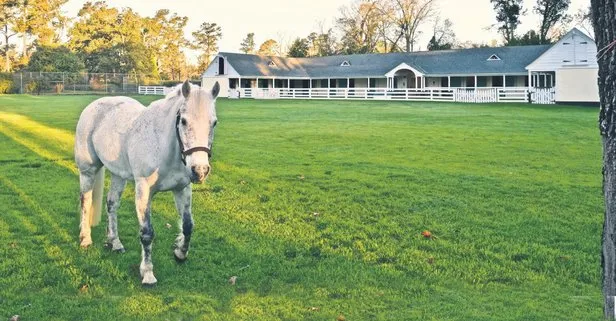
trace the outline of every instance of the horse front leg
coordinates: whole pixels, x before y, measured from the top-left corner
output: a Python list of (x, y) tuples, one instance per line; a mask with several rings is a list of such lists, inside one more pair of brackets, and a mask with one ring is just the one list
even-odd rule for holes
[(174, 251), (174, 255), (177, 261), (182, 262), (186, 260), (189, 249), (190, 242), (194, 223), (193, 220), (191, 208), (192, 198), (192, 188), (190, 184), (180, 190), (174, 191), (174, 195), (176, 207), (181, 220), (180, 229), (180, 233), (177, 238), (176, 242), (176, 246)]
[(107, 199), (108, 223), (108, 235), (107, 244), (114, 251), (123, 253), (125, 250), (119, 238), (118, 230), (117, 215), (118, 207), (119, 209), (122, 194), (126, 185), (126, 181), (119, 176), (111, 174), (111, 184)]
[(140, 238), (142, 246), (142, 260), (140, 266), (140, 271), (142, 278), (142, 284), (147, 285), (154, 285), (158, 280), (154, 277), (152, 259), (152, 244), (154, 237), (154, 231), (151, 222), (151, 203), (152, 195), (149, 184), (146, 179), (139, 179), (135, 181), (136, 197), (136, 210), (140, 227)]

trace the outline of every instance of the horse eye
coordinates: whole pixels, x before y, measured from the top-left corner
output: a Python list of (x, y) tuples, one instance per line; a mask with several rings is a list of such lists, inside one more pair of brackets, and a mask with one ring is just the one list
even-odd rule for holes
[(187, 124), (187, 122), (185, 118), (182, 118), (181, 120), (181, 124), (184, 126), (188, 125)]

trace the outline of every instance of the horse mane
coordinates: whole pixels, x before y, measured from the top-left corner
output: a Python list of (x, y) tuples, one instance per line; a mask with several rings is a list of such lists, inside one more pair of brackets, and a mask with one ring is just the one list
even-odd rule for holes
[(165, 99), (173, 98), (174, 96), (178, 96), (181, 94), (181, 90), (182, 82), (174, 87), (166, 94)]

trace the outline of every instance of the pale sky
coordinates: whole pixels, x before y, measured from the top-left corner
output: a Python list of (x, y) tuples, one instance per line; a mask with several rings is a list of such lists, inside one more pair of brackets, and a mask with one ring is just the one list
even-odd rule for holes
[[(240, 43), (247, 33), (254, 32), (257, 48), (264, 41), (270, 38), (290, 42), (297, 37), (306, 37), (310, 32), (318, 30), (321, 24), (327, 29), (334, 24), (334, 17), (339, 16), (339, 8), (352, 2), (354, 0), (229, 0), (225, 1), (157, 0), (107, 0), (108, 5), (116, 7), (131, 7), (141, 15), (152, 16), (156, 10), (165, 8), (189, 18), (186, 33), (188, 37), (203, 22), (214, 22), (222, 27), (223, 38), (220, 42), (220, 51), (239, 52)], [(468, 40), (480, 43), (488, 43), (493, 39), (502, 40), (495, 30), (490, 31), (485, 29), (495, 23), (495, 14), (489, 0), (437, 0), (440, 14), (443, 19), (448, 18), (453, 21), (453, 28), (459, 41), (463, 42)], [(527, 15), (523, 17), (519, 33), (523, 33), (531, 28), (537, 28), (539, 19), (531, 10), (536, 0), (524, 0), (524, 7), (528, 10)], [(67, 14), (74, 17), (86, 0), (69, 0), (64, 9)], [(425, 32), (418, 45), (424, 51), (430, 37), (431, 23), (424, 25)], [(579, 9), (588, 5), (588, 0), (572, 0), (569, 11), (572, 15)]]

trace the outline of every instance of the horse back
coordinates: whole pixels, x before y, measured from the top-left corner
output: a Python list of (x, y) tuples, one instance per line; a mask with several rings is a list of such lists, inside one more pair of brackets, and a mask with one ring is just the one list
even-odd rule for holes
[(75, 158), (79, 168), (86, 168), (97, 163), (101, 163), (114, 174), (125, 177), (131, 174), (126, 154), (126, 135), (135, 121), (146, 108), (136, 100), (128, 97), (103, 97), (92, 102), (85, 108), (80, 117), (77, 126), (75, 140)]

